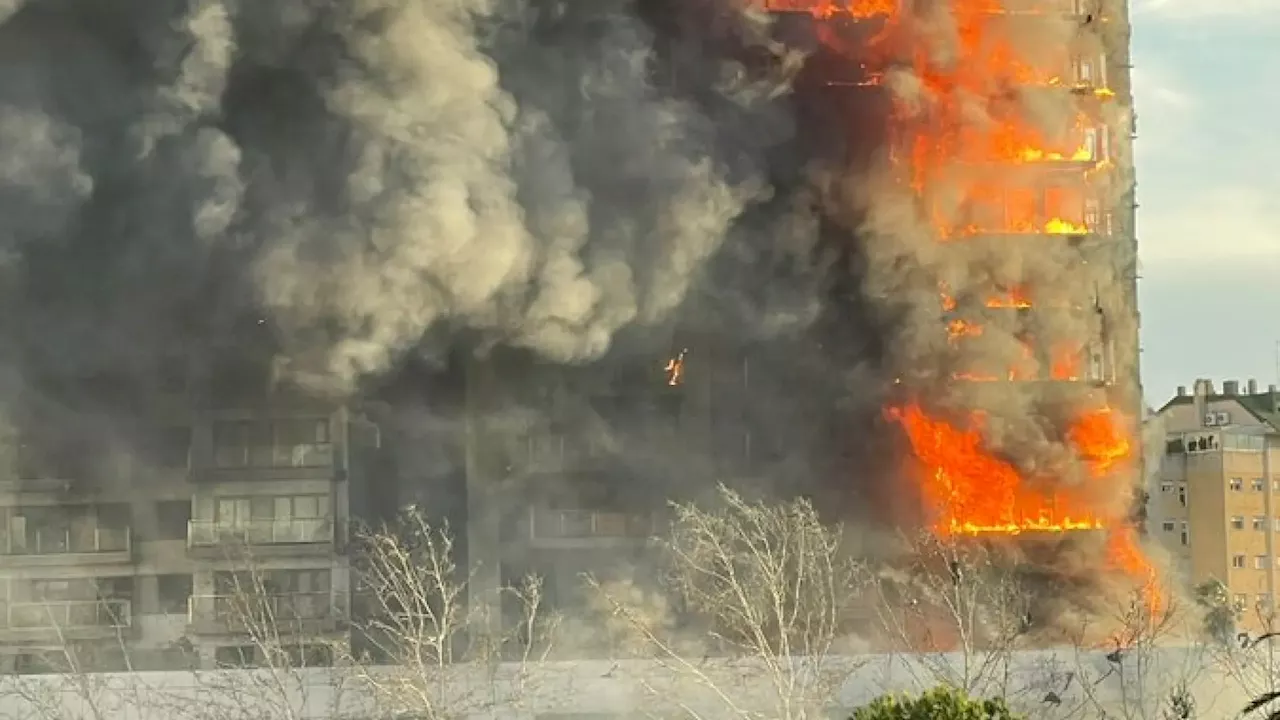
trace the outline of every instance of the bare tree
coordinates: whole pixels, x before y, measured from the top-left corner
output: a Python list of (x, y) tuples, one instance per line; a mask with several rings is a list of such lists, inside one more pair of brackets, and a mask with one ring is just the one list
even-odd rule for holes
[(336, 667), (334, 662), (348, 653), (349, 605), (345, 586), (312, 593), (299, 593), (277, 586), (276, 575), (256, 559), (248, 543), (227, 543), (222, 548), (232, 570), (218, 575), (217, 592), (196, 609), (198, 621), (215, 623), (245, 642), (238, 647), (244, 655), (231, 664), (238, 672), (197, 673), (195, 677), (204, 702), (182, 714), (201, 720), (299, 720), (318, 704), (313, 689), (317, 676), (324, 677), (322, 700), (332, 716), (341, 712), (349, 680), (347, 673)]
[(420, 510), (409, 508), (394, 526), (358, 535), (355, 561), (357, 612), (353, 622), (353, 645), (349, 660), (362, 684), (372, 692), (373, 700), (383, 713), (435, 719), (456, 717), (501, 703), (516, 703), (525, 678), (524, 667), (534, 654), (548, 652), (557, 620), (543, 608), (541, 580), (530, 575), (518, 587), (502, 588), (496, 592), (517, 605), (520, 621), (505, 629), (486, 615), (494, 604), (473, 596), (472, 573), (458, 567), (453, 537), (446, 526), (434, 528)]
[[(750, 501), (721, 486), (715, 508), (702, 508), (691, 504), (675, 505), (671, 534), (660, 541), (664, 563), (665, 595), (676, 608), (673, 618), (661, 604), (619, 591), (620, 585), (587, 579), (614, 618), (677, 676), (695, 679), (724, 710), (735, 716), (796, 720), (821, 716), (846, 677), (857, 668), (837, 657), (852, 611), (856, 606), (860, 565), (846, 552), (840, 532), (823, 524), (811, 504), (804, 500), (775, 505)], [(754, 668), (771, 706), (765, 713), (750, 711), (724, 685), (719, 669), (734, 661)]]
[(1207, 646), (1196, 638), (1197, 629), (1187, 622), (1192, 619), (1168, 587), (1161, 587), (1152, 580), (1119, 595), (1082, 625), (1076, 637), (1071, 675), (1078, 690), (1074, 701), (1063, 704), (1054, 715), (1065, 718), (1085, 718), (1104, 717), (1128, 720), (1189, 720), (1206, 715), (1216, 703), (1215, 693), (1197, 692), (1211, 689), (1211, 683), (1200, 683), (1209, 670), (1210, 654)]
[(942, 684), (958, 687), (971, 694), (1007, 694), (1012, 691), (1010, 674), (1012, 653), (1022, 645), (1030, 626), (1030, 597), (1009, 559), (992, 547), (972, 538), (937, 537), (924, 533), (910, 542), (902, 563), (880, 565), (871, 571), (874, 604), (882, 629), (888, 633), (890, 641), (909, 654), (904, 665), (919, 676), (916, 681), (923, 686)]
[(86, 720), (112, 720), (128, 713), (130, 709), (164, 702), (165, 691), (148, 682), (135, 672), (134, 657), (127, 642), (126, 631), (130, 620), (118, 603), (106, 597), (76, 605), (85, 615), (113, 632), (106, 640), (80, 641), (73, 639), (72, 629), (65, 624), (66, 614), (54, 610), (60, 603), (45, 603), (43, 609), (45, 626), (50, 636), (49, 648), (28, 652), (39, 668), (22, 668), (11, 674), (0, 675), (0, 717), (4, 720), (62, 720), (69, 717)]

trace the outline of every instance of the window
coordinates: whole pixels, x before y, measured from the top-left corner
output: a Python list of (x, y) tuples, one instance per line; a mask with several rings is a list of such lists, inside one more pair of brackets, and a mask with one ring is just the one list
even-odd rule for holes
[(1162, 528), (1164, 532), (1173, 532), (1175, 529), (1175, 523), (1172, 521), (1164, 521), (1162, 524)]
[(226, 646), (215, 648), (215, 663), (222, 668), (250, 668), (255, 666), (255, 647), (251, 645), (244, 646)]
[(333, 659), (332, 648), (324, 645), (309, 644), (307, 645), (283, 645), (281, 650), (288, 662), (287, 666), (293, 668), (324, 667), (333, 666)]
[(1251, 482), (1252, 489), (1257, 492), (1261, 492), (1265, 490), (1265, 481), (1261, 478), (1254, 478)]
[(156, 518), (156, 540), (186, 540), (188, 524), (191, 519), (192, 511), (191, 502), (183, 500), (178, 501), (160, 501), (155, 504)]
[(1247, 595), (1243, 594), (1234, 594), (1234, 604), (1238, 610), (1242, 610), (1246, 606), (1247, 600)]
[(188, 600), (192, 593), (193, 585), (192, 576), (187, 574), (156, 575), (158, 590), (158, 606), (161, 613), (172, 614), (187, 613)]
[(1257, 607), (1264, 609), (1270, 609), (1272, 603), (1270, 594), (1263, 593), (1258, 595), (1257, 600)]
[(1161, 485), (1161, 492), (1172, 492), (1174, 488), (1174, 484), (1171, 482), (1162, 482)]
[(214, 520), (219, 525), (232, 527), (249, 525), (256, 521), (263, 521), (326, 518), (330, 516), (330, 497), (325, 495), (275, 496), (264, 495), (245, 497), (218, 497), (214, 510), (215, 514)]
[(266, 422), (227, 422), (214, 424), (214, 459), (216, 466), (225, 468), (244, 467), (323, 467), (332, 465), (333, 457), (329, 423), (324, 418), (279, 420)]
[(330, 590), (330, 570), (272, 570), (263, 572), (255, 579), (251, 574), (217, 571), (214, 575), (214, 588), (216, 594), (234, 596), (260, 588), (266, 595), (311, 594), (328, 594)]
[(1242, 479), (1237, 477), (1238, 478), (1230, 478), (1229, 483), (1230, 489), (1233, 491), (1241, 491), (1243, 487), (1243, 483)]
[(1245, 525), (1245, 520), (1243, 516), (1235, 516), (1231, 518), (1231, 525), (1232, 529), (1237, 530), (1243, 530)]
[(1234, 568), (1241, 569), (1245, 567), (1245, 555), (1234, 555), (1232, 558), (1232, 567)]
[(1267, 569), (1269, 566), (1269, 555), (1258, 555), (1255, 559), (1255, 569)]
[(1187, 490), (1185, 485), (1179, 485), (1178, 492), (1179, 504), (1183, 507), (1187, 507)]
[(1263, 516), (1255, 516), (1253, 519), (1253, 529), (1256, 531), (1265, 531), (1267, 523), (1266, 522), (1267, 518)]

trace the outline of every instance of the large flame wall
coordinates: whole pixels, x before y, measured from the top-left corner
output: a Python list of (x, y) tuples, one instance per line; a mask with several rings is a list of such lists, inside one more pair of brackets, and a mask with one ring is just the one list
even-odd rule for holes
[(1140, 467), (1134, 412), (1137, 384), (1127, 76), (1118, 92), (1108, 76), (1123, 74), (1128, 31), (1123, 3), (1081, 0), (843, 0), (767, 0), (766, 10), (812, 15), (825, 53), (840, 57), (855, 69), (852, 82), (831, 80), (832, 92), (853, 90), (889, 97), (883, 145), (855, 193), (864, 204), (859, 235), (868, 256), (867, 296), (880, 298), (902, 320), (888, 361), (901, 399), (885, 412), (904, 431), (913, 452), (909, 464), (930, 526), (937, 535), (1005, 535), (1101, 530), (1108, 535), (1106, 559), (1121, 572), (1149, 581), (1151, 574), (1129, 521), (1131, 492)]

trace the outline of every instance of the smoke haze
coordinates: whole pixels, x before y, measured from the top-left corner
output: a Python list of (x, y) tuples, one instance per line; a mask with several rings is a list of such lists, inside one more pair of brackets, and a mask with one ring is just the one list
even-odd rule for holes
[[(818, 483), (888, 496), (909, 494), (886, 452), (868, 454), (880, 409), (894, 392), (922, 396), (949, 412), (985, 411), (988, 445), (1023, 471), (1072, 485), (1084, 472), (1063, 436), (1068, 421), (1096, 402), (1097, 391), (1085, 384), (953, 383), (956, 374), (1046, 376), (1049, 358), (1026, 358), (1026, 344), (1082, 349), (1096, 340), (1099, 307), (1113, 323), (1130, 323), (1128, 244), (1057, 240), (938, 242), (937, 224), (983, 226), (971, 203), (984, 187), (1011, 179), (981, 175), (958, 157), (939, 164), (927, 214), (888, 169), (884, 109), (825, 92), (822, 79), (800, 74), (799, 49), (815, 53), (814, 66), (846, 63), (835, 40), (778, 43), (788, 31), (716, 1), (668, 9), (660, 3), (487, 0), (122, 1), (108, 5), (55, 0), (0, 3), (0, 224), (5, 360), (41, 410), (60, 418), (59, 382), (105, 375), (153, 384), (173, 347), (231, 349), (269, 342), (280, 377), (343, 398), (404, 371), (405, 364), (502, 349), (526, 352), (542, 363), (628, 372), (638, 365), (655, 369), (687, 345), (692, 387), (721, 383), (736, 409), (715, 422), (752, 428), (744, 443), (772, 484), (796, 493)], [(894, 66), (884, 83), (898, 101), (923, 113), (945, 101), (962, 137), (986, 143), (1005, 117), (1020, 117), (1046, 145), (1062, 144), (1077, 124), (1074, 103), (986, 87), (944, 98), (910, 67)], [(637, 479), (719, 474), (706, 449), (678, 451), (649, 431), (663, 421), (637, 418), (602, 431), (600, 409), (581, 399), (557, 421), (620, 451)], [(956, 17), (939, 1), (886, 36), (924, 49), (942, 67), (963, 59)], [(1067, 21), (997, 32), (996, 47), (1051, 48), (1098, 38)], [(942, 293), (976, 308), (984, 334), (952, 343), (939, 306)], [(1039, 311), (1031, 315), (980, 309), (991, 290), (1023, 288)], [(699, 350), (697, 333), (716, 335), (752, 352), (752, 365)], [(1113, 375), (1126, 375), (1128, 329), (1111, 327)], [(458, 427), (415, 407), (392, 414), (403, 425)], [(1127, 177), (1104, 189), (1104, 206), (1128, 197)], [(1123, 506), (1128, 488), (1118, 482), (1097, 505)], [(439, 463), (404, 452), (405, 465)]]

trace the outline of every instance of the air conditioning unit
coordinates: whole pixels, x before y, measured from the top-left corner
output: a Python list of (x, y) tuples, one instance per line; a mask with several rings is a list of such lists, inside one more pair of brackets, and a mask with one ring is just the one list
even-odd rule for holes
[(1221, 426), (1225, 426), (1230, 424), (1230, 412), (1217, 412), (1216, 414), (1215, 421), (1216, 425)]
[(1207, 427), (1212, 427), (1217, 425), (1217, 414), (1211, 412), (1205, 414), (1203, 421), (1203, 425)]

